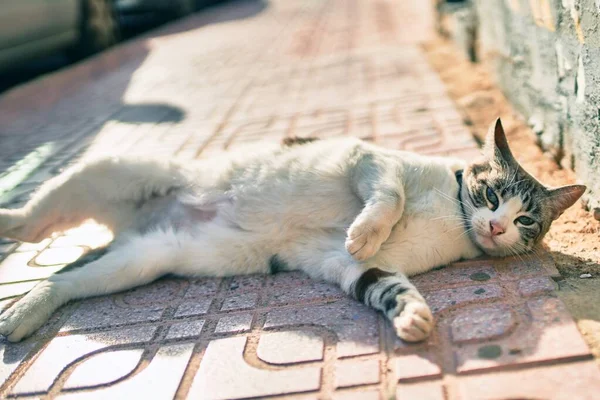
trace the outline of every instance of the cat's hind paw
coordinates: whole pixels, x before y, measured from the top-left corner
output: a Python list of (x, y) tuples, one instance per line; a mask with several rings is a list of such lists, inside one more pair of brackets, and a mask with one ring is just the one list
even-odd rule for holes
[(398, 336), (403, 340), (409, 342), (417, 342), (426, 339), (430, 334), (434, 326), (434, 318), (428, 306), (424, 302), (418, 301), (411, 301), (406, 304), (400, 315), (393, 318), (393, 325)]

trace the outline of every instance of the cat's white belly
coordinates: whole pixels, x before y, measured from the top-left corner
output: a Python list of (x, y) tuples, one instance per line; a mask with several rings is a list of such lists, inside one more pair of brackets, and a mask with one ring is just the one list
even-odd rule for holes
[(436, 267), (448, 264), (463, 258), (472, 258), (481, 254), (480, 250), (473, 244), (466, 233), (462, 221), (456, 218), (430, 216), (405, 216), (395, 228), (377, 256), (384, 264), (393, 266), (409, 276), (424, 272)]

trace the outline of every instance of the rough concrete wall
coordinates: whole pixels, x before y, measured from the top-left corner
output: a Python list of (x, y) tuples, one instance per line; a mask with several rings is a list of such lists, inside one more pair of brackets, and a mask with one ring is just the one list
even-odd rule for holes
[(498, 81), (508, 97), (520, 112), (528, 117), (541, 146), (555, 157), (563, 166), (574, 169), (583, 182), (590, 188), (588, 199), (590, 208), (600, 207), (600, 0), (474, 0), (474, 13), (480, 45), (480, 57), (491, 61)]

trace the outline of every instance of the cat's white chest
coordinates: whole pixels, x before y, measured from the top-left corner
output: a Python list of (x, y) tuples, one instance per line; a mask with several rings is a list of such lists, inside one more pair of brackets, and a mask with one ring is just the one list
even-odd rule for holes
[(465, 229), (462, 213), (458, 202), (453, 202), (436, 192), (422, 193), (421, 201), (407, 207), (406, 212), (394, 229), (389, 239), (382, 247), (381, 255), (386, 264), (394, 266), (409, 276), (427, 271), (435, 267), (445, 265), (463, 258), (471, 258), (479, 255), (480, 251), (471, 241)]

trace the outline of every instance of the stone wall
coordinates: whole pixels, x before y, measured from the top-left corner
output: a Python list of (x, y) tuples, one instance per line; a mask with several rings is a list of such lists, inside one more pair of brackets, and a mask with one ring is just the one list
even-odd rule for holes
[[(460, 5), (447, 3), (438, 9), (450, 11), (453, 16), (453, 36), (471, 58), (489, 60), (498, 83), (518, 111), (528, 118), (541, 146), (565, 167), (574, 169), (581, 180), (589, 187), (588, 199), (590, 208), (600, 208), (600, 0), (474, 0)], [(469, 41), (469, 37), (477, 41), (477, 46)]]

